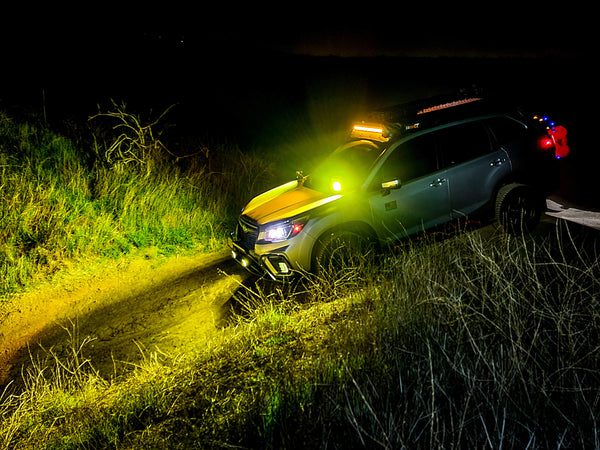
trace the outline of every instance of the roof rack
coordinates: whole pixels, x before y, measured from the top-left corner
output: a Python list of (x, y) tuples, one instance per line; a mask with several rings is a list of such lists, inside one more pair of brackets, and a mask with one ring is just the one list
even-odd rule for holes
[(513, 102), (505, 96), (496, 96), (489, 94), (484, 94), (482, 88), (474, 87), (459, 90), (444, 94), (395, 105), (370, 112), (363, 121), (357, 122), (361, 127), (370, 126), (383, 130), (375, 138), (370, 131), (367, 135), (358, 133), (356, 127), (351, 131), (351, 138), (363, 138), (385, 142), (392, 138), (407, 134), (419, 130), (481, 114), (504, 112), (508, 109), (514, 111), (519, 110)]
[(459, 114), (473, 109), (474, 106), (479, 107), (484, 102), (485, 98), (481, 89), (476, 87), (466, 89), (461, 89), (455, 92), (417, 100), (376, 110), (369, 114), (368, 120), (375, 122), (379, 122), (393, 124), (411, 124), (419, 120), (423, 120), (430, 114), (437, 117), (441, 112), (451, 114)]

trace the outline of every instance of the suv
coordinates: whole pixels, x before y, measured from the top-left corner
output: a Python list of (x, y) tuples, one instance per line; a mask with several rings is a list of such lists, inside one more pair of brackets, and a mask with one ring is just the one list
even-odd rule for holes
[(297, 179), (254, 197), (243, 210), (231, 239), (232, 257), (252, 272), (266, 274), (279, 281), (300, 272), (316, 272), (334, 262), (337, 250), (358, 245), (390, 243), (456, 220), (475, 217), (480, 220), (497, 220), (508, 233), (526, 233), (536, 226), (545, 208), (545, 199), (558, 182), (558, 160), (569, 153), (565, 128), (545, 115), (525, 113), (518, 109), (506, 108), (478, 96), (461, 95), (418, 101), (374, 112), (363, 122), (354, 124), (347, 142), (336, 150), (307, 177), (298, 172)]

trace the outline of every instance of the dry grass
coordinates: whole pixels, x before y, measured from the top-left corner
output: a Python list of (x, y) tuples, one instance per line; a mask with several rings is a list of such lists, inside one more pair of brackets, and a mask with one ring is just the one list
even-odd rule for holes
[[(238, 307), (237, 319), (208, 345), (185, 357), (149, 356), (129, 378), (118, 380), (96, 380), (91, 371), (74, 379), (75, 389), (62, 380), (55, 385), (30, 382), (27, 392), (3, 395), (1, 432), (13, 446), (60, 446), (67, 441), (84, 447), (227, 448), (234, 446), (263, 448), (598, 448), (598, 405), (600, 401), (600, 308), (600, 262), (595, 254), (587, 254), (563, 232), (561, 239), (515, 238), (500, 234), (483, 239), (478, 233), (469, 233), (440, 242), (424, 242), (387, 257), (360, 281), (337, 286), (336, 297), (331, 297), (330, 287), (312, 279), (307, 285), (283, 286), (273, 290), (259, 283), (237, 292)], [(40, 396), (53, 389), (61, 409), (41, 407)], [(25, 375), (35, 381), (47, 370)], [(88, 420), (83, 412), (93, 410), (92, 419)]]

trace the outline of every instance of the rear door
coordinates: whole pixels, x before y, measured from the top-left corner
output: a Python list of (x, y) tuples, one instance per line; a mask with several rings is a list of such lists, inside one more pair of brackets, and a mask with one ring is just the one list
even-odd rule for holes
[(453, 218), (460, 218), (470, 214), (482, 207), (493, 197), (494, 189), (500, 180), (510, 172), (510, 161), (506, 152), (501, 147), (493, 148), (490, 134), (483, 121), (476, 121), (452, 126), (438, 131), (435, 134), (442, 166), (445, 170), (445, 175), (448, 182), (450, 210)]
[[(369, 200), (373, 216), (373, 225), (381, 238), (386, 239), (402, 238), (445, 222), (450, 219), (450, 208), (446, 175), (440, 168), (435, 147), (435, 140), (430, 133), (412, 139), (392, 149), (375, 175)], [(397, 179), (398, 187), (381, 190), (381, 182), (392, 183)]]

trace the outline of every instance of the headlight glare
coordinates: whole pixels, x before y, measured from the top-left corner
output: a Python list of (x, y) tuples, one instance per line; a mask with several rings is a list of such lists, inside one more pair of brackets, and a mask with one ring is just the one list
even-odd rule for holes
[(280, 242), (292, 238), (301, 232), (307, 220), (295, 220), (293, 221), (289, 221), (281, 222), (271, 225), (265, 227), (264, 230), (259, 233), (258, 241), (271, 242)]
[(281, 225), (274, 226), (266, 229), (265, 231), (264, 240), (273, 242), (285, 240), (289, 236), (291, 228), (291, 224), (279, 224)]

